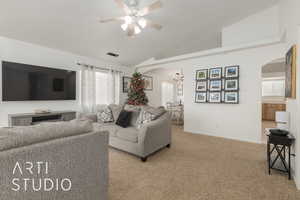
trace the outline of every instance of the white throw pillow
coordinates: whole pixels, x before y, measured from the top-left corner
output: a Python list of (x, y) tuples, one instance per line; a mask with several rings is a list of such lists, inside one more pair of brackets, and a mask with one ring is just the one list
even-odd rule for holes
[(114, 120), (113, 115), (111, 110), (108, 106), (102, 109), (103, 110), (98, 111), (97, 116), (97, 121), (100, 122), (106, 123), (113, 122)]
[(146, 107), (142, 107), (138, 120), (137, 119), (138, 128), (141, 128), (141, 126), (157, 119), (161, 116), (166, 112), (164, 108), (162, 107), (156, 108), (148, 106), (144, 106)]

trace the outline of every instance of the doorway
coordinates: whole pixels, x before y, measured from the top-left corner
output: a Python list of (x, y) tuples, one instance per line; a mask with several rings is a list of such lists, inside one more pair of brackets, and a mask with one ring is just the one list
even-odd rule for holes
[(284, 59), (279, 59), (267, 64), (262, 67), (262, 82), (261, 86), (262, 90), (261, 96), (262, 94), (262, 126), (261, 143), (267, 143), (267, 138), (265, 130), (268, 128), (277, 128), (278, 116), (280, 116), (280, 112), (286, 112), (285, 85), (285, 64)]

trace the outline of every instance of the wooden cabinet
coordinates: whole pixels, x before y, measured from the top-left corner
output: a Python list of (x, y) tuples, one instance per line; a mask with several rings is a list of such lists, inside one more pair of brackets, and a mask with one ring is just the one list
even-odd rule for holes
[(286, 111), (286, 105), (284, 104), (275, 104), (267, 103), (263, 103), (262, 106), (262, 120), (271, 121), (275, 121), (276, 110), (277, 111)]

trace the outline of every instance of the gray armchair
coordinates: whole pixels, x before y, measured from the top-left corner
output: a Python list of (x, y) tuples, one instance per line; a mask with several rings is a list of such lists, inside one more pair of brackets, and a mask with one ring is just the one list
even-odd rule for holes
[(155, 152), (165, 147), (170, 147), (171, 143), (171, 123), (169, 114), (166, 113), (154, 121), (145, 124), (140, 128), (131, 127), (127, 128), (121, 128), (114, 124), (106, 125), (102, 126), (102, 130), (107, 130), (110, 132), (109, 143), (110, 146), (120, 150), (122, 150), (140, 157), (144, 163), (150, 155)]

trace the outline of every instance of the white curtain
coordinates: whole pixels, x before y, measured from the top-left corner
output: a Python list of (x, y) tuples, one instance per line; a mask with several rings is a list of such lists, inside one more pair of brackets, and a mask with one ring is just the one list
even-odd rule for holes
[(162, 94), (161, 98), (162, 96), (161, 102), (162, 100), (162, 105), (166, 107), (167, 103), (174, 103), (174, 84), (173, 84), (169, 82), (164, 81), (163, 83), (162, 81)]
[(112, 70), (109, 70), (108, 74), (107, 83), (107, 88), (108, 88), (107, 92), (107, 96), (108, 104), (119, 104), (120, 94), (120, 72)]
[(96, 105), (96, 83), (95, 78), (96, 80), (96, 75), (94, 67), (86, 66), (84, 67), (82, 67), (81, 74), (81, 105), (82, 111), (86, 113), (93, 112), (95, 111)]

